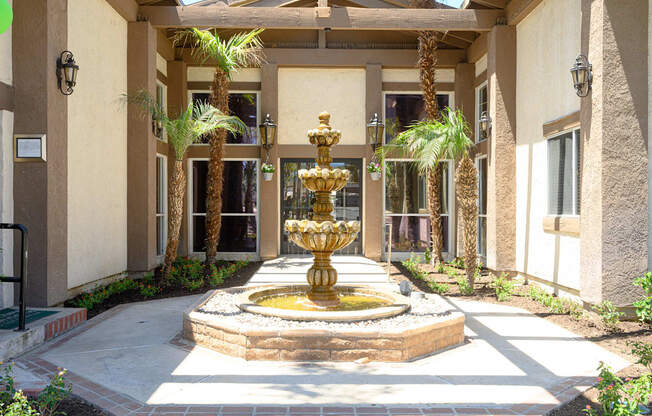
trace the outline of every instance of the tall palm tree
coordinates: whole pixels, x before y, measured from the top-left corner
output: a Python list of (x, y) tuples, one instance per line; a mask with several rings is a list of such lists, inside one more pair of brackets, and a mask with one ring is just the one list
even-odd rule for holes
[[(232, 73), (243, 67), (259, 66), (262, 62), (262, 42), (259, 37), (263, 30), (259, 29), (233, 35), (227, 39), (221, 39), (215, 31), (194, 28), (178, 33), (174, 43), (189, 41), (193, 49), (193, 54), (205, 63), (209, 61), (215, 61), (216, 66), (210, 96), (210, 103), (225, 114), (229, 114), (228, 99), (228, 84)], [(217, 246), (219, 241), (221, 223), (222, 197), (224, 167), (223, 158), (227, 133), (227, 129), (219, 129), (212, 132), (209, 139), (209, 153), (210, 157), (208, 165), (206, 213), (206, 265), (216, 263)]]
[[(439, 118), (436, 83), (436, 67), (438, 59), (437, 50), (437, 35), (435, 31), (420, 31), (418, 35), (418, 63), (421, 85), (425, 106), (426, 120), (433, 121)], [(443, 239), (441, 221), (441, 203), (442, 169), (438, 163), (435, 168), (427, 172), (427, 198), (431, 224), (432, 258), (433, 263), (443, 261)], [(410, 4), (411, 8), (439, 8), (439, 3), (435, 0), (411, 0)]]
[(186, 184), (183, 166), (183, 158), (189, 146), (199, 141), (202, 136), (218, 129), (222, 129), (233, 133), (246, 131), (246, 126), (239, 118), (225, 115), (220, 111), (208, 103), (189, 104), (186, 110), (181, 113), (178, 118), (173, 119), (169, 118), (164, 110), (149, 92), (142, 90), (127, 98), (128, 102), (138, 105), (154, 119), (160, 122), (167, 135), (168, 142), (174, 150), (175, 159), (172, 170), (168, 196), (168, 237), (162, 272), (164, 282), (168, 278), (171, 265), (176, 257), (183, 211), (183, 203), (186, 190)]

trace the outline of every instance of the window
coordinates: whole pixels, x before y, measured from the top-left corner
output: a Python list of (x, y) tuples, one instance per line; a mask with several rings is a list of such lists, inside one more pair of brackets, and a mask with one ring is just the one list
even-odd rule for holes
[(165, 252), (167, 240), (167, 158), (163, 155), (157, 155), (156, 158), (156, 219), (157, 241), (157, 256), (162, 256)]
[(487, 139), (487, 135), (480, 126), (479, 120), (483, 112), (489, 112), (488, 101), (488, 92), (487, 81), (480, 86), (476, 90), (476, 143), (483, 141)]
[[(247, 132), (244, 134), (228, 134), (226, 144), (257, 144), (258, 126), (258, 92), (240, 92), (229, 94), (229, 109), (232, 115), (238, 116), (247, 127)], [(193, 103), (204, 102), (208, 102), (211, 94), (207, 92), (191, 92), (191, 98)], [(203, 137), (201, 143), (208, 143), (208, 137)]]
[[(157, 80), (156, 87), (156, 101), (158, 106), (162, 108), (167, 114), (166, 101), (166, 86)], [(162, 125), (159, 121), (153, 120), (153, 132), (155, 136), (158, 140), (166, 141), (165, 131), (163, 130)]]
[[(427, 203), (427, 176), (419, 173), (410, 160), (386, 160), (385, 165), (385, 223), (392, 223), (392, 234), (391, 239), (392, 251), (400, 252), (423, 251), (430, 247), (430, 218)], [(442, 165), (441, 216), (444, 251), (448, 252), (449, 220), (449, 176), (450, 166), (446, 160)]]
[[(217, 251), (224, 253), (257, 253), (257, 212), (258, 164), (257, 160), (224, 160), (224, 184), (222, 194), (222, 213), (220, 235)], [(191, 160), (191, 176), (190, 203), (192, 211), (190, 229), (191, 234), (190, 243), (192, 252), (205, 252), (206, 224), (206, 203), (208, 160)]]
[(478, 178), (478, 194), (479, 198), (478, 205), (478, 243), (477, 245), (478, 255), (482, 261), (486, 261), (487, 241), (487, 157), (477, 158)]
[[(421, 94), (403, 94), (387, 93), (385, 96), (385, 132), (386, 144), (395, 138), (397, 134), (408, 128), (410, 124), (425, 118), (425, 112), (423, 99)], [(450, 105), (450, 98), (449, 94), (437, 94), (437, 100), (439, 109), (441, 110)]]
[(548, 215), (579, 215), (580, 211), (579, 189), (580, 173), (580, 144), (579, 129), (575, 129), (549, 138), (547, 141), (548, 153)]

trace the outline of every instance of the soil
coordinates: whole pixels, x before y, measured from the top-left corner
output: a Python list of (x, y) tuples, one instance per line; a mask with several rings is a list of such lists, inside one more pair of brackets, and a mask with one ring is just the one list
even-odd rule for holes
[(81, 399), (74, 396), (71, 396), (66, 399), (62, 401), (58, 409), (57, 410), (63, 413), (68, 416), (109, 416), (109, 414), (92, 405)]
[[(242, 269), (226, 279), (222, 284), (216, 286), (206, 285), (195, 290), (190, 290), (183, 287), (170, 287), (162, 286), (161, 292), (151, 297), (146, 298), (142, 296), (139, 290), (130, 290), (117, 294), (111, 296), (103, 302), (92, 309), (87, 311), (87, 318), (89, 319), (103, 312), (121, 304), (151, 300), (192, 295), (205, 293), (209, 290), (227, 288), (245, 285), (261, 266), (262, 262), (251, 262)], [(157, 272), (155, 279), (159, 277)]]
[[(521, 308), (558, 325), (599, 345), (604, 348), (621, 356), (631, 362), (636, 362), (637, 358), (632, 353), (628, 342), (637, 341), (652, 343), (652, 326), (638, 322), (628, 321), (621, 321), (615, 330), (608, 329), (602, 322), (598, 314), (587, 310), (581, 319), (574, 318), (567, 314), (559, 314), (553, 313), (546, 307), (525, 296), (527, 286), (520, 287), (509, 301), (500, 302), (496, 299), (494, 290), (489, 287), (490, 278), (487, 272), (483, 272), (481, 278), (476, 280), (475, 293), (470, 296), (465, 296), (460, 293), (455, 278), (451, 278), (446, 274), (438, 273), (429, 265), (421, 265), (422, 269), (429, 272), (428, 280), (449, 284), (449, 291), (445, 296), (492, 303), (498, 303)], [(582, 414), (587, 405), (591, 405), (594, 409), (599, 407), (597, 400), (597, 391), (594, 387), (583, 394), (550, 413), (551, 416), (577, 416)], [(397, 283), (404, 280), (410, 281), (413, 287), (420, 291), (428, 293), (433, 293), (425, 281), (414, 279), (409, 272), (401, 263), (391, 263), (390, 273), (393, 280)], [(634, 364), (617, 373), (620, 377), (629, 377), (636, 378), (650, 370), (639, 364)], [(459, 274), (463, 273), (462, 269), (458, 269)]]

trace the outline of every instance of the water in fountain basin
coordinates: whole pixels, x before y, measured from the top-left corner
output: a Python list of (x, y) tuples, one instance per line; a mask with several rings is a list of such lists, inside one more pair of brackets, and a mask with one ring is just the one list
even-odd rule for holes
[(339, 293), (338, 296), (340, 303), (335, 306), (320, 306), (313, 303), (307, 296), (306, 292), (295, 292), (268, 296), (255, 300), (258, 305), (267, 307), (292, 310), (309, 311), (353, 311), (371, 309), (390, 305), (393, 303), (387, 299), (379, 297), (354, 293)]

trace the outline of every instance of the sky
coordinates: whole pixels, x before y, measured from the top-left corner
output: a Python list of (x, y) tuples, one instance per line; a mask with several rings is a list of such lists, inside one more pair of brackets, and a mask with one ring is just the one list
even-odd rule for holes
[[(455, 7), (459, 7), (463, 2), (463, 0), (438, 0), (441, 2), (448, 5)], [(190, 4), (195, 3), (202, 0), (181, 0), (182, 3), (186, 4)]]

